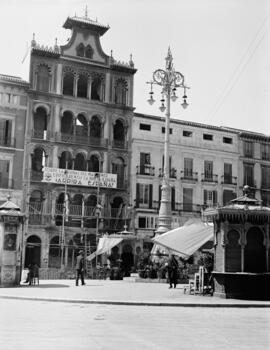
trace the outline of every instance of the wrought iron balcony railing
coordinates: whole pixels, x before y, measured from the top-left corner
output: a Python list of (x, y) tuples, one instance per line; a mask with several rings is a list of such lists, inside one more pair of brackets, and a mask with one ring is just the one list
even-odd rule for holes
[(197, 172), (193, 172), (189, 170), (183, 170), (185, 171), (181, 171), (181, 180), (194, 181), (198, 181), (198, 174)]
[(175, 211), (186, 212), (200, 213), (201, 211), (202, 205), (198, 204), (188, 203), (180, 203), (176, 202), (175, 205)]
[(39, 130), (35, 129), (33, 130), (32, 131), (32, 138), (42, 140), (49, 140), (50, 135), (49, 131), (45, 130)]
[(139, 175), (143, 175), (154, 176), (155, 174), (155, 167), (153, 167), (150, 165), (144, 164), (146, 165), (142, 165), (136, 166), (136, 174)]
[(213, 182), (217, 183), (218, 181), (218, 175), (210, 173), (202, 173), (201, 176), (201, 181), (204, 182)]
[(237, 177), (229, 175), (222, 175), (221, 178), (221, 182), (222, 184), (226, 184), (237, 185)]
[(69, 143), (80, 144), (98, 146), (103, 147), (107, 147), (108, 145), (108, 140), (103, 138), (99, 138), (91, 136), (83, 135), (78, 135), (65, 133), (57, 132), (55, 134), (55, 140), (59, 142)]
[(123, 140), (113, 140), (112, 142), (112, 146), (113, 148), (126, 149), (128, 148), (128, 144), (127, 141)]
[[(169, 168), (169, 177), (172, 179), (176, 179), (177, 177), (177, 170), (175, 168), (171, 168), (170, 170)], [(161, 168), (159, 168), (159, 177), (163, 177), (163, 169)]]

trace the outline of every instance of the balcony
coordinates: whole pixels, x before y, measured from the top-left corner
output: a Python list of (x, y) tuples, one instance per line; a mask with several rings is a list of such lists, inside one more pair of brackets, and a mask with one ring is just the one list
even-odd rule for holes
[(55, 141), (67, 143), (81, 144), (86, 145), (103, 147), (107, 147), (108, 145), (108, 140), (103, 138), (99, 138), (90, 136), (76, 135), (64, 133), (56, 132), (55, 135)]
[(15, 138), (7, 137), (0, 137), (0, 146), (5, 147), (15, 147), (16, 145), (16, 140)]
[(32, 130), (32, 137), (33, 139), (44, 140), (49, 140), (49, 131), (45, 130)]
[(44, 172), (40, 171), (31, 170), (31, 181), (36, 181), (40, 182), (43, 178), (43, 173)]
[(182, 180), (189, 181), (198, 181), (198, 174), (199, 173), (195, 172), (184, 170), (185, 171), (181, 171), (181, 175), (180, 179)]
[(221, 184), (232, 185), (237, 185), (237, 177), (229, 175), (224, 175), (222, 176), (221, 177)]
[(198, 204), (188, 203), (175, 203), (175, 211), (183, 212), (187, 212), (200, 213), (201, 211), (202, 206)]
[(261, 156), (262, 160), (268, 160), (269, 162), (270, 158), (270, 152), (261, 152)]
[(1, 176), (2, 175), (0, 172), (0, 184), (0, 188), (5, 189), (13, 189), (14, 187), (14, 181), (15, 180), (11, 179), (4, 177)]
[(144, 165), (136, 166), (136, 175), (141, 175), (154, 176), (155, 174), (155, 168), (150, 165), (146, 164)]
[(201, 181), (203, 182), (214, 183), (218, 183), (218, 175), (217, 175), (210, 173), (202, 173), (201, 176)]
[[(172, 179), (176, 179), (177, 177), (177, 170), (175, 168), (171, 168), (170, 170), (169, 168), (169, 177)], [(163, 175), (163, 169), (161, 168), (159, 168), (159, 177), (161, 177), (162, 179)]]
[(113, 140), (112, 142), (112, 146), (113, 148), (122, 149), (126, 149), (128, 148), (128, 144), (127, 141), (123, 140)]

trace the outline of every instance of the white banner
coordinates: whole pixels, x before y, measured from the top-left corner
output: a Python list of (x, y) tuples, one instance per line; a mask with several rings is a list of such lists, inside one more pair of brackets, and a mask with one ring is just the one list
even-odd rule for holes
[(81, 186), (87, 186), (113, 188), (117, 188), (117, 175), (109, 173), (101, 173), (89, 172), (66, 169), (55, 168), (47, 167), (43, 167), (43, 177), (42, 182), (63, 184)]

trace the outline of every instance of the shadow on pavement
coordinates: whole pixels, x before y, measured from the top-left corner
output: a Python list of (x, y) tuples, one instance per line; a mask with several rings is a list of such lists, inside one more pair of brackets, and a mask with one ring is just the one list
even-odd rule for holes
[(38, 289), (53, 288), (70, 287), (70, 285), (60, 284), (47, 284), (31, 285), (22, 285), (24, 284), (20, 285), (20, 287), (27, 288), (40, 288)]

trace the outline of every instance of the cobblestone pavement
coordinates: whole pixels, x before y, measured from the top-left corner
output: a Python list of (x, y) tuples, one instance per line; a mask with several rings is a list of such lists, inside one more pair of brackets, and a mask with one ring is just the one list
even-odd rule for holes
[(225, 350), (265, 350), (270, 348), (269, 328), (270, 324), (270, 308), (233, 308), (169, 307), (89, 304), (71, 303), (62, 303), (42, 301), (0, 299), (0, 350), (46, 350), (50, 349), (63, 350), (102, 350), (114, 350), (118, 349), (133, 350), (137, 349), (152, 350), (187, 350), (191, 349), (210, 350), (214, 349)]
[(270, 307), (270, 301), (250, 301), (230, 299), (224, 299), (215, 297), (183, 294), (183, 285), (178, 285), (176, 289), (168, 289), (168, 285), (164, 283), (139, 283), (122, 281), (98, 280), (86, 280), (86, 286), (80, 286), (76, 287), (74, 280), (41, 280), (40, 285), (30, 286), (22, 284), (20, 287), (10, 288), (0, 288), (0, 298), (6, 297), (38, 299), (46, 301), (52, 300), (56, 301), (60, 301), (88, 303), (98, 302), (111, 303), (125, 303), (141, 305), (158, 305), (191, 306), (211, 306), (244, 307), (249, 306)]

